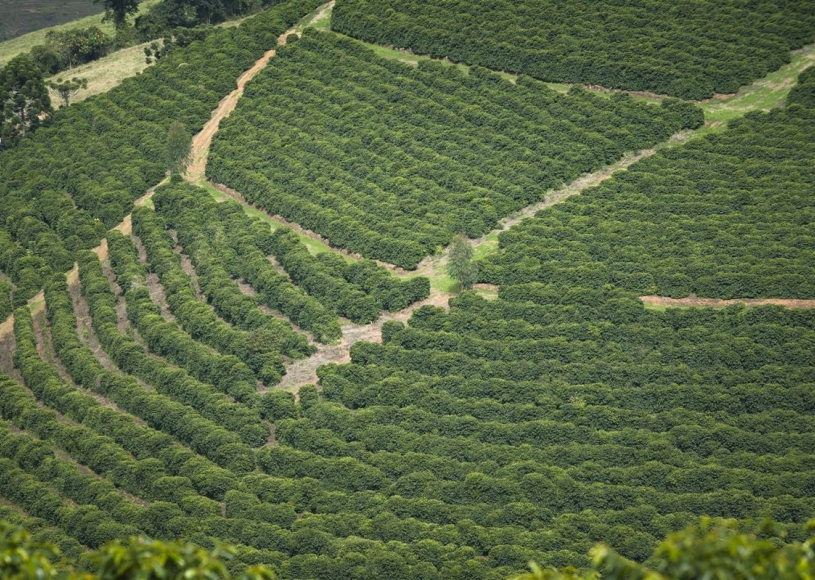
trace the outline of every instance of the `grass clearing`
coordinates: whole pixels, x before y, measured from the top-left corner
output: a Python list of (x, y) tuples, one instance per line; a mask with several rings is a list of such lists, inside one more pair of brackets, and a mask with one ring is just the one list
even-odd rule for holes
[(319, 7), (301, 19), (292, 31), (296, 35), (301, 36), (305, 28), (312, 27), (324, 31), (330, 31), (330, 24), (331, 16), (334, 4), (333, 0)]
[(749, 85), (742, 87), (735, 96), (725, 99), (713, 99), (700, 104), (704, 111), (707, 122), (712, 124), (719, 123), (706, 132), (713, 132), (720, 127), (725, 126), (728, 121), (743, 116), (746, 112), (757, 111), (768, 111), (773, 108), (783, 106), (787, 95), (796, 82), (798, 75), (804, 70), (815, 63), (815, 44), (811, 44), (791, 53), (791, 62), (786, 65)]
[[(77, 92), (71, 99), (71, 103), (79, 102), (92, 96), (106, 92), (116, 87), (125, 79), (140, 73), (149, 66), (146, 62), (144, 50), (150, 44), (149, 42), (117, 51), (100, 59), (58, 74), (46, 80), (67, 79), (75, 77), (81, 77), (87, 79), (88, 87)], [(52, 104), (56, 107), (61, 105), (57, 92), (49, 88)]]
[(330, 31), (331, 9), (325, 10), (321, 8), (306, 17), (302, 22), (309, 22), (308, 26), (318, 30), (327, 32)]
[(690, 308), (686, 306), (670, 307), (661, 305), (651, 304), (643, 302), (644, 309), (651, 310), (660, 312), (664, 312), (671, 308)]
[[(270, 225), (273, 231), (287, 226), (265, 212), (257, 209), (247, 203), (241, 203), (246, 214), (253, 218), (257, 218)], [(298, 234), (301, 241), (312, 255), (317, 255), (321, 253), (333, 251), (329, 246), (313, 238), (302, 234)], [(195, 184), (204, 189), (216, 200), (220, 202), (232, 199), (205, 181)], [(353, 258), (343, 255), (345, 260), (351, 262), (355, 261)]]
[(498, 290), (476, 289), (476, 291), (479, 295), (487, 300), (496, 300), (498, 297)]
[(459, 283), (450, 278), (444, 269), (437, 271), (428, 276), (432, 290), (441, 293), (457, 293), (460, 291), (460, 287)]

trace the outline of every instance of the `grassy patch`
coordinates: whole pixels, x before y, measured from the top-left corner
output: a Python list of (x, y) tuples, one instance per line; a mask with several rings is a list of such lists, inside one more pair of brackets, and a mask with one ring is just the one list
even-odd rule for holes
[(431, 289), (440, 293), (458, 293), (460, 290), (460, 285), (446, 274), (446, 272), (441, 271), (428, 276), (430, 281)]
[[(265, 212), (258, 209), (246, 203), (241, 203), (245, 213), (251, 217), (259, 219), (270, 225), (273, 231), (287, 226)], [(324, 252), (335, 251), (327, 245), (306, 235), (298, 234), (301, 241), (312, 255), (316, 255)], [(217, 189), (207, 182), (201, 182), (196, 185), (204, 189), (215, 199), (220, 202), (233, 199)], [(355, 261), (353, 258), (343, 255), (344, 259), (350, 262)]]
[(662, 312), (666, 311), (670, 308), (668, 306), (652, 304), (643, 302), (645, 309), (650, 310)]
[(473, 260), (479, 260), (497, 251), (498, 247), (498, 237), (500, 232), (494, 231), (486, 235), (483, 242), (474, 248)]
[[(72, 103), (81, 101), (89, 97), (109, 91), (118, 85), (125, 79), (136, 75), (148, 67), (145, 59), (144, 48), (151, 43), (145, 43), (115, 52), (103, 58), (61, 73), (47, 80), (64, 79), (79, 77), (87, 79), (88, 87), (77, 92), (71, 99)], [(56, 91), (50, 90), (52, 104), (56, 107), (60, 102)]]
[(498, 298), (498, 290), (478, 289), (476, 291), (478, 295), (488, 300), (494, 300)]
[(304, 21), (309, 22), (309, 26), (321, 31), (326, 31), (326, 32), (330, 30), (331, 10), (326, 11), (321, 17), (317, 18), (317, 16), (320, 12), (320, 9), (310, 15)]
[(712, 132), (732, 119), (740, 117), (751, 111), (767, 111), (773, 108), (783, 106), (787, 95), (791, 89), (796, 83), (798, 75), (805, 69), (815, 64), (815, 43), (793, 52), (791, 62), (750, 85), (741, 88), (736, 95), (727, 99), (713, 99), (701, 104), (705, 112), (705, 117), (708, 123), (717, 124), (707, 131)]
[(294, 33), (301, 35), (304, 29), (308, 27), (313, 27), (325, 31), (330, 31), (330, 24), (332, 9), (323, 5), (302, 18), (294, 28)]

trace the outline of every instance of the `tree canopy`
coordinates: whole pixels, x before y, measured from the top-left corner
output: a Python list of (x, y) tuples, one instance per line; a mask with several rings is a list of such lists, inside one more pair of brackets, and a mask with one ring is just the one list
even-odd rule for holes
[(52, 111), (49, 93), (40, 70), (28, 54), (23, 54), (14, 58), (0, 70), (0, 113), (2, 120), (0, 136), (7, 145), (34, 131), (48, 118)]

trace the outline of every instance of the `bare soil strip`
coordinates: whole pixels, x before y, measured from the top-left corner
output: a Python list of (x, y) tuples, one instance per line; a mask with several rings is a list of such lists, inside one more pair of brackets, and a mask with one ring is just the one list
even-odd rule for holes
[(756, 299), (723, 299), (691, 297), (677, 299), (673, 298), (653, 295), (640, 296), (640, 298), (644, 303), (655, 306), (670, 307), (703, 307), (722, 308), (736, 304), (743, 304), (749, 307), (753, 307), (771, 305), (776, 305), (788, 308), (810, 309), (815, 308), (815, 300), (811, 299), (782, 299), (778, 298)]
[[(245, 85), (261, 71), (276, 54), (276, 49), (271, 49), (255, 62), (253, 66), (242, 74), (237, 80), (237, 88), (221, 100), (218, 106), (213, 112), (210, 119), (193, 139), (191, 157), (192, 161), (187, 169), (186, 180), (192, 183), (197, 183), (204, 179), (210, 146), (213, 138), (219, 127), (221, 120), (228, 116), (235, 108), (244, 91)], [(322, 18), (333, 5), (333, 1), (323, 6), (316, 15), (306, 23), (296, 25), (285, 32), (278, 37), (278, 45), (285, 45), (287, 36), (291, 34), (300, 34), (303, 27), (318, 19)]]
[(381, 330), (384, 323), (388, 321), (398, 321), (405, 322), (410, 318), (414, 311), (426, 305), (438, 306), (448, 309), (448, 301), (452, 294), (435, 293), (424, 301), (418, 302), (399, 312), (395, 313), (387, 312), (383, 313), (377, 321), (366, 325), (359, 325), (346, 321), (342, 326), (342, 337), (339, 343), (331, 345), (319, 345), (316, 353), (307, 359), (299, 360), (286, 366), (286, 374), (276, 387), (295, 392), (305, 384), (317, 384), (318, 378), (316, 372), (318, 367), (331, 363), (341, 364), (350, 362), (350, 348), (355, 342), (362, 341), (381, 343)]
[[(581, 194), (585, 190), (596, 186), (639, 161), (653, 155), (657, 152), (657, 148), (642, 150), (632, 154), (628, 154), (615, 163), (604, 167), (594, 172), (585, 174), (560, 188), (546, 193), (542, 201), (529, 205), (517, 212), (500, 220), (498, 227), (479, 238), (469, 240), (474, 249), (485, 244), (496, 243), (488, 238), (509, 229), (524, 220), (535, 215), (540, 211), (559, 203), (572, 196)], [(421, 275), (431, 277), (436, 276), (447, 263), (447, 253), (441, 257), (429, 256), (420, 263), (416, 271), (408, 272), (412, 276)], [(693, 135), (694, 131), (680, 131), (669, 138), (667, 144), (674, 145), (682, 143), (690, 139)], [(397, 275), (401, 274), (400, 269), (396, 269)]]

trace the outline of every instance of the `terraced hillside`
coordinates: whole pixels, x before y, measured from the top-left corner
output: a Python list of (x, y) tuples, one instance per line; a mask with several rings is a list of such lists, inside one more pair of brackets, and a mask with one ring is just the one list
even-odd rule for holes
[(815, 14), (809, 1), (775, 1), (758, 4), (729, 1), (692, 0), (680, 4), (655, 0), (604, 0), (581, 4), (555, 0), (464, 2), (453, 0), (338, 0), (331, 29), (374, 43), (409, 49), (415, 52), (505, 71), (526, 74), (547, 81), (576, 83), (670, 95), (688, 99), (706, 99), (715, 93), (728, 94), (790, 61), (789, 51), (811, 43), (815, 34)]
[(626, 152), (651, 146), (682, 129), (698, 127), (702, 122), (701, 110), (674, 100), (659, 107), (645, 105), (623, 96), (609, 100), (577, 89), (563, 96), (527, 78), (513, 85), (486, 71), (471, 71), (468, 76), (442, 64), (423, 62), (418, 68), (381, 58), (359, 44), (325, 33), (314, 33), (283, 49), (251, 86), (215, 138), (207, 176), (241, 192), (251, 202), (326, 237), (333, 244), (410, 270), (439, 246), (446, 246), (457, 232), (476, 237), (494, 228), (499, 218), (541, 199), (545, 191), (620, 158)]
[(713, 298), (815, 298), (815, 260), (812, 199), (815, 194), (814, 153), (815, 110), (807, 100), (815, 75), (807, 74), (790, 98), (788, 108), (764, 114), (751, 114), (731, 124), (726, 131), (660, 153), (631, 167), (628, 171), (500, 235), (499, 253), (482, 266), (482, 281), (500, 284), (514, 284), (534, 281), (597, 288), (610, 283), (639, 294), (656, 294), (681, 298), (691, 294)]
[(5, 217), (0, 227), (0, 267), (15, 285), (14, 306), (25, 304), (47, 281), (51, 272), (65, 272), (72, 267), (78, 250), (95, 247), (108, 229), (121, 221), (130, 211), (134, 201), (163, 179), (166, 170), (167, 128), (172, 121), (182, 122), (193, 132), (202, 126), (222, 97), (234, 87), (235, 79), (277, 42), (278, 36), (321, 3), (317, 0), (298, 0), (285, 3), (246, 21), (236, 28), (223, 29), (207, 36), (206, 40), (174, 52), (139, 76), (128, 79), (108, 93), (56, 112), (51, 123), (15, 148), (0, 153), (0, 195)]
[[(557, 92), (541, 82), (416, 58), (418, 66), (397, 62), (401, 55), (326, 31), (332, 4), (291, 0), (162, 62), (120, 90), (75, 106), (17, 149), (1, 153), (0, 315), (18, 308), (0, 326), (0, 518), (23, 524), (61, 548), (66, 560), (88, 569), (93, 548), (133, 535), (188, 540), (210, 550), (224, 541), (236, 547), (231, 572), (262, 563), (282, 579), (506, 579), (529, 565), (590, 568), (588, 550), (600, 541), (638, 563), (650, 558), (659, 539), (706, 516), (736, 519), (732, 525), (779, 543), (806, 539), (815, 493), (815, 311), (812, 307), (811, 203), (815, 68), (797, 78), (812, 50), (730, 100), (698, 104), (572, 88)], [(461, 231), (470, 236), (483, 284), (463, 293), (449, 275), (444, 244)], [(646, 291), (713, 301), (768, 295), (792, 307), (648, 308), (639, 297)], [(179, 117), (196, 130), (187, 174), (164, 176), (166, 123)]]

